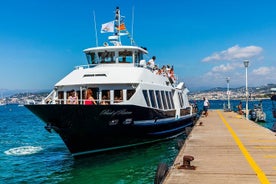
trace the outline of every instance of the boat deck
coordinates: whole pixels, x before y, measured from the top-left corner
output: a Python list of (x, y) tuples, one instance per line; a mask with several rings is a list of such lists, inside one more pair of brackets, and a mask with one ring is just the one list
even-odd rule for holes
[[(249, 183), (276, 183), (276, 138), (275, 133), (251, 121), (245, 120), (245, 118), (233, 112), (224, 112), (220, 110), (211, 110), (208, 117), (201, 117), (186, 140), (184, 144), (169, 171), (163, 183), (168, 184), (182, 184), (186, 183), (192, 184), (196, 183), (197, 184), (202, 183), (206, 184), (215, 183), (240, 183), (238, 184)], [(194, 157), (194, 160), (190, 162), (190, 166), (195, 166), (195, 170), (187, 169), (183, 169), (183, 159), (184, 155), (189, 155)]]

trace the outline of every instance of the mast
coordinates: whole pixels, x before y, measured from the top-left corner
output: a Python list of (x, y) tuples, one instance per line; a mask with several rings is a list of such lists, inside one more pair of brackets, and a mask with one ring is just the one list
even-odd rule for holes
[(121, 46), (120, 30), (121, 20), (120, 10), (119, 7), (116, 7), (115, 18), (115, 35), (118, 36), (118, 41)]
[[(122, 45), (121, 40), (121, 36), (123, 36), (127, 35), (131, 42), (131, 45), (135, 45), (135, 41), (134, 40), (128, 31), (125, 25), (124, 20), (120, 20), (125, 17), (123, 16), (121, 16), (119, 7), (116, 7), (114, 25), (115, 31), (113, 36), (109, 36), (109, 41), (116, 46), (118, 46)], [(133, 29), (133, 25), (132, 28)], [(131, 31), (133, 32), (133, 30)]]

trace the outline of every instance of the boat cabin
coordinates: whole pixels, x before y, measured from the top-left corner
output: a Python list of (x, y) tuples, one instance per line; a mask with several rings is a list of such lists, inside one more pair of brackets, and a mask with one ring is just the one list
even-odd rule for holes
[(89, 65), (108, 64), (133, 64), (137, 67), (143, 59), (144, 54), (148, 54), (146, 50), (142, 48), (133, 46), (107, 46), (105, 47), (101, 47), (85, 49), (84, 52), (86, 55), (87, 61)]
[[(95, 100), (95, 105), (128, 104), (138, 104), (142, 106), (164, 110), (170, 110), (175, 109), (175, 106), (173, 98), (175, 92), (168, 83), (161, 89), (153, 89), (153, 87), (143, 87), (139, 90), (139, 94), (133, 100), (132, 97), (136, 95), (138, 83), (113, 83), (108, 80), (106, 84), (106, 78), (104, 83), (97, 83), (98, 80), (95, 80), (96, 83), (83, 83), (78, 85), (70, 84), (56, 86), (56, 89), (48, 96), (51, 101), (50, 103), (59, 104), (85, 104), (86, 96), (86, 92), (88, 89), (92, 92), (92, 96)], [(87, 59), (88, 65), (81, 66), (75, 70), (80, 73), (79, 77), (84, 79), (88, 75), (92, 77), (105, 78), (107, 77), (105, 73), (91, 73), (87, 72), (84, 74), (80, 68), (92, 69), (100, 65), (108, 70), (110, 70), (109, 66), (114, 65), (120, 70), (120, 66), (146, 67), (146, 63), (143, 56), (148, 53), (146, 49), (134, 46), (104, 46), (100, 47), (89, 48), (84, 50)], [(179, 99), (180, 107), (185, 107), (189, 104), (186, 104), (183, 94), (179, 91), (175, 97)], [(168, 81), (168, 79), (161, 75), (155, 74), (154, 76), (160, 80)], [(72, 103), (68, 98), (72, 96), (77, 100)], [(149, 69), (150, 73), (153, 73), (152, 69)]]

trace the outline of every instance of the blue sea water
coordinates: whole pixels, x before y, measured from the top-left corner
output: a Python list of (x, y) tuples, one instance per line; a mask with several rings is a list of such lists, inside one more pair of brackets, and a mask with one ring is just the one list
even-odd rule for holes
[[(76, 159), (72, 157), (62, 141), (57, 134), (47, 132), (44, 128), (44, 123), (24, 107), (15, 105), (7, 105), (5, 106), (0, 106), (0, 183), (10, 184), (17, 183), (76, 183), (80, 184), (84, 183), (109, 184), (149, 184), (154, 182), (154, 178), (158, 164), (162, 162), (172, 165), (174, 159), (178, 152), (177, 143), (180, 138), (185, 139), (182, 137), (148, 146), (139, 147), (131, 149), (94, 155), (88, 158)], [(270, 128), (273, 126), (274, 122), (271, 111), (272, 106), (270, 100), (263, 100), (263, 106), (267, 116), (267, 122), (260, 125)], [(224, 101), (211, 101), (211, 109), (222, 109)], [(236, 107), (240, 101), (231, 101), (231, 106)], [(254, 102), (249, 102), (249, 108), (253, 107)], [(198, 101), (199, 109), (202, 105), (202, 101)]]
[(132, 183), (136, 184), (153, 183), (156, 169), (160, 162), (164, 162), (171, 165), (178, 151), (177, 146), (177, 139), (167, 141), (148, 146), (113, 152), (108, 152), (103, 154), (93, 155), (89, 158), (77, 159), (72, 158), (72, 157), (62, 141), (57, 134), (47, 132), (44, 128), (44, 123), (24, 107), (15, 105), (8, 105), (4, 106), (0, 106), (0, 183), (65, 183), (70, 183), (85, 184), (89, 183), (104, 184), (123, 184)]

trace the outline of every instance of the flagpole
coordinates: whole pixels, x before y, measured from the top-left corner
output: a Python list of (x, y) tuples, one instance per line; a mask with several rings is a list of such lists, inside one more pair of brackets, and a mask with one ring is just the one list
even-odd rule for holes
[(118, 29), (117, 30), (118, 34), (117, 32), (118, 36), (118, 40), (120, 45), (121, 45), (120, 30), (121, 21), (120, 23), (121, 19), (120, 21), (121, 18), (120, 11), (119, 7), (117, 7), (118, 13), (118, 28), (117, 26)]
[(97, 29), (96, 24), (95, 11), (93, 11), (94, 21), (95, 37), (96, 41), (96, 45), (98, 48), (98, 42)]

